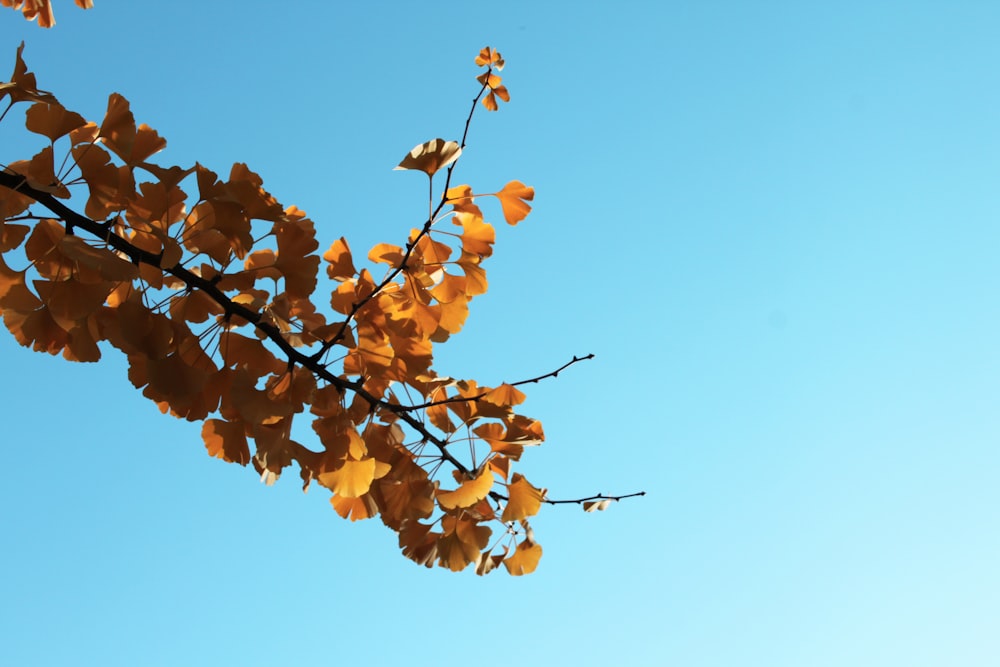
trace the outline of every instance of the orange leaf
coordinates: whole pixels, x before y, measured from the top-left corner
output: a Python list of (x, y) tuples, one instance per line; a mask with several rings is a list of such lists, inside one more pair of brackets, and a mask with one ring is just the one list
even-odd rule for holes
[(533, 200), (534, 194), (534, 188), (525, 185), (518, 180), (509, 182), (500, 192), (494, 194), (500, 201), (506, 222), (511, 225), (515, 225), (526, 217), (531, 210), (531, 206), (525, 202)]
[(379, 263), (385, 263), (392, 267), (399, 267), (402, 263), (404, 254), (402, 249), (398, 246), (386, 243), (379, 243), (370, 250), (368, 257), (371, 261)]
[(525, 394), (512, 385), (504, 383), (498, 387), (488, 392), (482, 399), (500, 407), (509, 407), (521, 404), (526, 398)]
[[(24, 47), (24, 41), (17, 48), (15, 67), (9, 82), (0, 84), (0, 100), (9, 95), (12, 103), (31, 100), (56, 103), (55, 97), (50, 93), (37, 90), (35, 75), (27, 70), (27, 67), (22, 58)], [(7, 4), (11, 0), (5, 0), (3, 4)]]
[(230, 462), (235, 462), (245, 466), (250, 460), (250, 454), (244, 424), (214, 419), (205, 420), (202, 430), (202, 436), (209, 455)]
[(103, 142), (129, 166), (137, 165), (165, 147), (166, 143), (153, 129), (144, 124), (137, 128), (127, 100), (116, 92), (109, 96), (108, 109), (100, 130), (100, 135)]
[(437, 545), (440, 565), (447, 567), (453, 571), (459, 571), (463, 569), (471, 562), (477, 561), (480, 556), (480, 552), (488, 543), (491, 531), (488, 527), (484, 526), (473, 520), (451, 516), (444, 516), (441, 522), (443, 534), (438, 540)]
[(333, 471), (320, 473), (317, 478), (318, 482), (340, 496), (351, 498), (356, 498), (367, 493), (376, 474), (376, 459), (368, 458), (360, 461), (346, 460), (341, 467)]
[(476, 215), (459, 212), (453, 216), (453, 222), (462, 227), (463, 231), (461, 238), (463, 252), (487, 257), (492, 254), (492, 245), (495, 241), (495, 231), (492, 225), (483, 221), (481, 217)]
[(503, 522), (519, 521), (538, 513), (542, 501), (545, 496), (546, 490), (537, 488), (532, 485), (519, 473), (514, 473), (508, 488), (508, 501), (501, 518)]
[(343, 518), (350, 518), (351, 522), (370, 518), (378, 514), (378, 507), (374, 499), (370, 495), (366, 494), (358, 497), (346, 497), (335, 495), (331, 497), (330, 502), (337, 513)]
[(330, 264), (327, 267), (327, 273), (330, 278), (341, 281), (345, 281), (350, 279), (356, 275), (357, 271), (353, 264), (351, 252), (345, 239), (343, 237), (333, 242), (329, 250), (323, 255), (323, 259)]
[(419, 170), (431, 177), (440, 169), (455, 161), (460, 155), (462, 150), (457, 142), (437, 138), (414, 147), (404, 158), (394, 170)]
[(11, 223), (7, 223), (0, 220), (0, 253), (6, 252), (18, 247), (24, 240), (30, 230), (29, 226)]
[(26, 127), (29, 131), (46, 136), (53, 142), (77, 128), (86, 125), (87, 121), (77, 113), (68, 111), (58, 103), (50, 103), (38, 102), (30, 107), (26, 114)]
[(478, 206), (474, 205), (474, 198), (470, 185), (462, 185), (449, 188), (446, 194), (447, 202), (453, 206), (454, 211), (471, 214), (482, 219), (482, 213)]
[(542, 550), (541, 546), (528, 540), (525, 540), (518, 544), (514, 554), (505, 560), (504, 564), (508, 571), (513, 576), (519, 576), (532, 573), (536, 568), (542, 554)]
[(439, 491), (437, 495), (437, 502), (445, 510), (470, 507), (487, 497), (494, 483), (493, 473), (488, 466), (485, 466), (478, 476), (462, 483), (457, 489), (443, 492)]
[(481, 66), (491, 66), (498, 70), (502, 70), (504, 66), (504, 61), (499, 52), (488, 46), (483, 48), (475, 59), (475, 64)]

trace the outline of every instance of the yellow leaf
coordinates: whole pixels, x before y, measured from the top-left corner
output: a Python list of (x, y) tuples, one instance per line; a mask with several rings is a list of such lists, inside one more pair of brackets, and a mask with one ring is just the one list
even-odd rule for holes
[(514, 473), (511, 482), (508, 486), (508, 501), (501, 518), (503, 522), (519, 521), (538, 513), (542, 501), (545, 496), (546, 490), (537, 488), (532, 485), (519, 473)]
[(536, 568), (542, 554), (542, 550), (541, 546), (528, 540), (525, 540), (518, 544), (514, 554), (505, 560), (504, 564), (508, 571), (513, 576), (519, 576), (532, 573)]
[(491, 531), (488, 527), (480, 525), (477, 521), (471, 519), (452, 516), (443, 516), (441, 523), (443, 533), (437, 543), (440, 566), (448, 567), (451, 571), (459, 571), (465, 568), (470, 562), (477, 561), (480, 557), (480, 551), (485, 548), (488, 543)]
[(376, 473), (376, 461), (370, 458), (358, 461), (346, 460), (341, 467), (333, 471), (321, 473), (317, 478), (320, 484), (330, 489), (338, 495), (349, 498), (356, 498), (368, 492)]
[(336, 495), (332, 496), (330, 500), (331, 504), (337, 513), (343, 518), (350, 518), (351, 522), (370, 518), (378, 514), (378, 508), (374, 499), (370, 495), (366, 494), (355, 498)]
[(508, 407), (518, 405), (524, 401), (526, 397), (524, 393), (513, 386), (505, 383), (488, 392), (482, 399), (497, 406), (504, 407)]
[(531, 206), (525, 202), (533, 200), (534, 194), (534, 189), (516, 180), (507, 183), (501, 191), (495, 194), (500, 201), (506, 222), (511, 225), (515, 225), (526, 217), (531, 210)]
[(456, 490), (437, 492), (437, 502), (445, 510), (470, 507), (487, 497), (492, 488), (494, 481), (493, 473), (488, 466), (484, 466), (479, 475), (473, 479), (465, 481)]
[(354, 268), (354, 263), (351, 259), (351, 250), (347, 244), (347, 240), (342, 236), (330, 245), (330, 249), (323, 253), (323, 259), (327, 261), (330, 265), (326, 267), (326, 274), (335, 280), (349, 280), (357, 274), (358, 270)]
[(414, 147), (394, 170), (419, 170), (431, 177), (440, 169), (455, 161), (460, 155), (462, 150), (457, 142), (437, 138)]
[(491, 66), (498, 70), (502, 70), (504, 66), (504, 61), (499, 52), (488, 46), (483, 48), (475, 59), (475, 64), (479, 66)]
[(383, 243), (379, 243), (371, 249), (368, 256), (371, 261), (379, 263), (385, 263), (394, 268), (399, 267), (402, 263), (404, 255), (402, 248), (393, 244)]

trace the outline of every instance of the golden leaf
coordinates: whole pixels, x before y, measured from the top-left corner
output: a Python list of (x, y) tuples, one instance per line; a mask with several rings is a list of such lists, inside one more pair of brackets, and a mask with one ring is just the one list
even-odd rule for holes
[(504, 407), (509, 407), (521, 404), (526, 398), (525, 394), (512, 385), (505, 383), (488, 392), (482, 399), (497, 406)]
[(501, 191), (494, 194), (500, 201), (506, 222), (511, 225), (515, 225), (526, 217), (531, 210), (531, 206), (525, 202), (533, 200), (534, 194), (534, 189), (516, 180), (507, 183)]
[(351, 522), (367, 519), (378, 515), (378, 507), (374, 499), (369, 494), (365, 494), (358, 497), (346, 497), (338, 495), (333, 495), (330, 500), (335, 511), (343, 518), (350, 518)]
[(330, 264), (327, 267), (327, 273), (330, 278), (341, 281), (345, 281), (354, 277), (358, 273), (353, 264), (350, 250), (346, 240), (342, 237), (333, 242), (329, 250), (323, 255), (323, 259)]
[(441, 522), (443, 533), (439, 539), (437, 545), (439, 564), (453, 571), (459, 571), (463, 569), (470, 563), (478, 560), (482, 549), (487, 546), (492, 530), (471, 519), (449, 516), (444, 516)]
[(446, 196), (447, 203), (451, 204), (455, 212), (467, 213), (482, 219), (482, 213), (478, 206), (474, 205), (474, 198), (470, 185), (460, 185), (448, 189)]
[(399, 545), (402, 549), (403, 555), (421, 565), (432, 567), (438, 552), (438, 539), (441, 534), (430, 530), (431, 526), (415, 520), (406, 520), (401, 526), (399, 532)]
[(336, 470), (320, 473), (317, 477), (317, 481), (337, 494), (344, 497), (355, 498), (367, 493), (376, 474), (376, 459), (368, 458), (359, 461), (353, 460), (347, 460)]
[(404, 158), (394, 170), (417, 170), (422, 171), (431, 177), (440, 169), (455, 161), (460, 155), (462, 150), (457, 142), (437, 138), (414, 147)]
[(546, 489), (540, 489), (533, 486), (520, 473), (514, 473), (508, 488), (508, 501), (501, 518), (502, 522), (520, 521), (530, 516), (537, 514), (546, 493)]
[(495, 231), (492, 225), (483, 221), (482, 217), (469, 213), (457, 212), (453, 219), (454, 223), (461, 226), (463, 230), (461, 238), (463, 252), (487, 257), (492, 254), (492, 245), (495, 241)]
[(398, 246), (386, 243), (379, 243), (370, 250), (368, 257), (371, 261), (378, 263), (385, 263), (394, 268), (399, 267), (402, 263), (404, 254), (402, 249)]
[(502, 70), (504, 66), (504, 61), (499, 52), (488, 46), (483, 48), (475, 59), (475, 64), (479, 66), (490, 66), (498, 70)]
[(464, 481), (457, 489), (449, 491), (438, 491), (436, 500), (441, 508), (448, 510), (459, 508), (471, 507), (488, 495), (494, 483), (493, 472), (486, 465), (477, 477)]
[(542, 550), (541, 546), (526, 539), (517, 545), (515, 552), (503, 562), (511, 576), (519, 576), (532, 573), (536, 568), (540, 559), (542, 554)]

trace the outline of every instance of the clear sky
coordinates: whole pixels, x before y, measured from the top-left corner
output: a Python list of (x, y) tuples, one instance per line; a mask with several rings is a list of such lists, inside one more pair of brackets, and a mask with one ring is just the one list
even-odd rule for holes
[[(19, 41), (40, 85), (89, 118), (100, 119), (111, 91), (127, 96), (137, 117), (169, 139), (163, 163), (202, 163), (219, 172), (246, 161), (281, 202), (304, 208), (317, 223), (322, 247), (343, 234), (359, 255), (376, 242), (400, 243), (425, 211), (422, 176), (390, 171), (413, 145), (438, 136), (457, 139), (476, 85), (473, 58), (487, 43), (503, 52), (512, 100), (497, 114), (477, 116), (457, 178), (489, 190), (516, 178), (536, 187), (535, 210), (518, 228), (500, 227), (489, 293), (475, 302), (465, 330), (437, 351), (438, 371), (491, 384), (533, 377), (587, 352), (596, 358), (530, 389), (525, 413), (544, 421), (548, 442), (525, 456), (520, 469), (555, 497), (648, 491), (595, 516), (573, 507), (547, 507), (533, 524), (546, 553), (536, 574), (521, 578), (426, 570), (399, 556), (394, 535), (375, 521), (350, 524), (333, 513), (321, 488), (303, 496), (293, 474), (266, 488), (251, 471), (206, 457), (198, 426), (160, 415), (126, 380), (124, 362), (113, 353), (98, 365), (77, 365), (24, 350), (2, 331), (3, 399), (0, 625), (5, 665), (31, 665), (562, 664), (708, 667), (991, 666), (1000, 654), (1000, 351), (1000, 227), (999, 5), (992, 2), (519, 2), (225, 2), (98, 0), (88, 13), (57, 0), (57, 28), (45, 32), (8, 10), (0, 11), (0, 73), (8, 74)], [(20, 160), (24, 129), (0, 123), (0, 162)]]

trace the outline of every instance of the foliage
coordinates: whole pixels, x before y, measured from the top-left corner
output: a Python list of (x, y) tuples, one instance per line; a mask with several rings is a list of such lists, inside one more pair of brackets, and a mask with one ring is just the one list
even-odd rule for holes
[[(590, 356), (576, 357), (554, 372), (520, 382), (491, 386), (439, 376), (432, 368), (433, 349), (463, 327), (471, 301), (489, 287), (483, 263), (492, 255), (495, 233), (479, 205), (486, 198), (495, 198), (506, 224), (517, 225), (529, 214), (535, 190), (515, 179), (491, 193), (451, 183), (476, 106), (492, 110), (511, 98), (499, 75), (505, 61), (489, 46), (476, 55), (479, 87), (460, 142), (431, 139), (407, 153), (396, 169), (424, 172), (429, 182), (429, 216), (401, 245), (379, 243), (365, 256), (377, 269), (361, 267), (345, 237), (337, 239), (321, 254), (313, 223), (300, 208), (280, 205), (255, 173), (239, 162), (223, 177), (200, 163), (186, 168), (151, 161), (167, 142), (154, 129), (136, 122), (125, 97), (112, 93), (103, 121), (89, 122), (38, 87), (22, 58), (22, 43), (10, 82), (0, 84), (0, 99), (9, 98), (0, 120), (17, 104), (26, 104), (25, 127), (45, 141), (32, 158), (6, 164), (0, 177), (0, 311), (7, 327), (21, 345), (83, 363), (99, 361), (102, 341), (127, 355), (129, 381), (165, 413), (202, 423), (202, 438), (210, 456), (252, 468), (271, 485), (295, 462), (306, 490), (314, 482), (329, 490), (334, 511), (353, 521), (377, 516), (398, 535), (403, 554), (418, 563), (485, 574), (502, 564), (514, 576), (534, 571), (542, 552), (527, 521), (546, 503), (577, 502), (589, 510), (606, 508), (610, 495), (558, 502), (513, 469), (525, 450), (545, 439), (541, 423), (516, 411), (526, 397), (517, 386), (547, 378)], [(306, 447), (292, 436), (293, 419), (308, 412), (319, 449)], [(46, 25), (53, 23), (49, 3), (1, 1)], [(331, 284), (328, 310), (314, 299), (322, 271)], [(83, 200), (82, 214), (63, 203), (73, 196)]]

